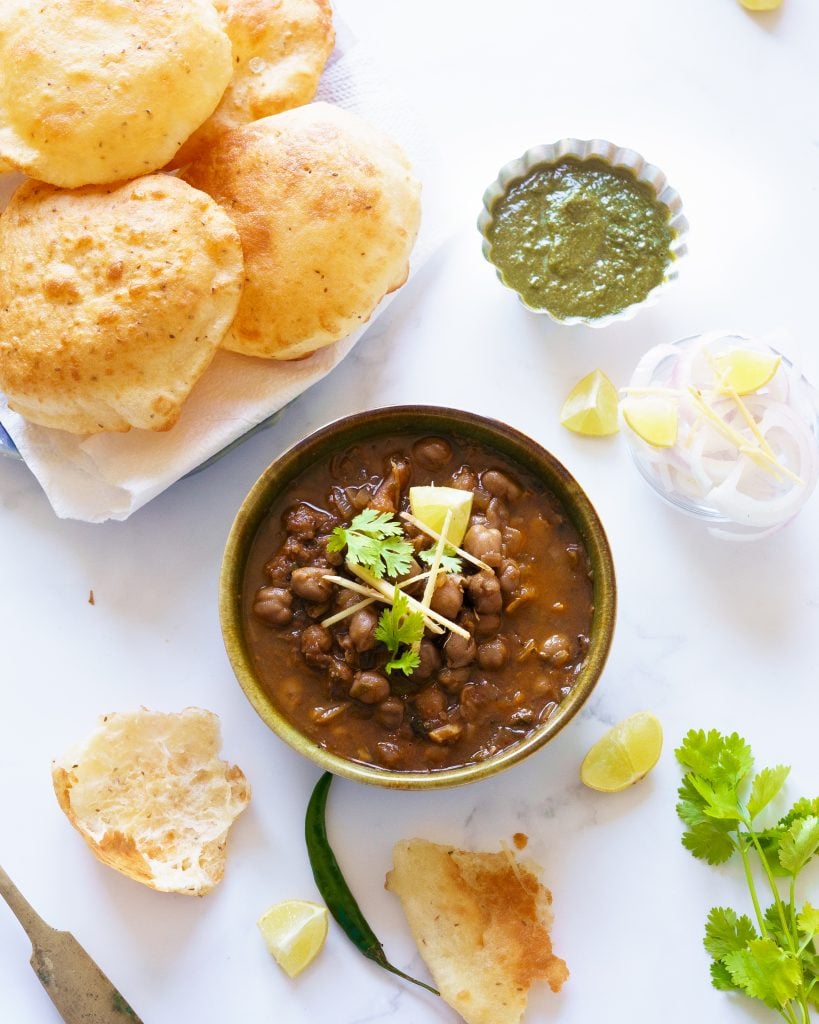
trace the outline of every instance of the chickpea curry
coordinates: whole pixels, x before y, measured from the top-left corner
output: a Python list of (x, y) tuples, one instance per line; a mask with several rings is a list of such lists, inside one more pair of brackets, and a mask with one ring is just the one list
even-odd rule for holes
[[(243, 582), (242, 609), (247, 646), (259, 678), (285, 717), (317, 744), (347, 759), (395, 771), (435, 770), (479, 762), (518, 742), (550, 717), (573, 687), (587, 654), (593, 610), (593, 575), (583, 542), (558, 499), (538, 480), (507, 457), (460, 436), (428, 436), (418, 439), (398, 434), (337, 451), (328, 464), (312, 466), (291, 483), (263, 521), (252, 544)], [(460, 539), (451, 533), (452, 512), (437, 529), (411, 514), (411, 493), (468, 492)]]

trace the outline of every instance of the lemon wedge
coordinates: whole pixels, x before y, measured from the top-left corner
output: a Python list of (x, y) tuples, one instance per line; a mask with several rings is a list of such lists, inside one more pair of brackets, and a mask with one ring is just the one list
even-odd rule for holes
[(661, 724), (652, 713), (643, 711), (630, 716), (613, 727), (592, 746), (581, 765), (580, 773), (581, 781), (588, 787), (603, 792), (619, 792), (639, 781), (655, 766), (661, 754), (663, 737)]
[(782, 0), (740, 0), (742, 6), (748, 10), (755, 11), (768, 11), (776, 9), (781, 6)]
[(662, 448), (670, 448), (676, 443), (678, 428), (678, 412), (675, 404), (666, 397), (650, 395), (637, 398), (632, 397), (625, 400), (622, 407), (624, 420), (634, 433), (653, 447)]
[(586, 436), (607, 436), (617, 433), (619, 429), (617, 412), (618, 404), (617, 391), (610, 379), (598, 368), (583, 378), (576, 384), (567, 397), (562, 408), (560, 421), (563, 426), (576, 433)]
[(414, 486), (409, 489), (410, 508), (413, 515), (431, 529), (440, 534), (448, 511), (453, 512), (446, 539), (453, 547), (459, 547), (466, 533), (471, 513), (473, 497), (472, 491), (442, 486)]
[(328, 931), (328, 910), (324, 907), (305, 900), (289, 900), (270, 907), (260, 918), (257, 923), (270, 953), (286, 973), (292, 978), (301, 973), (312, 961), (323, 947)]
[(718, 386), (723, 389), (733, 391), (740, 396), (754, 393), (769, 383), (776, 373), (781, 363), (781, 356), (772, 353), (746, 349), (734, 349), (714, 357), (714, 367), (718, 375)]

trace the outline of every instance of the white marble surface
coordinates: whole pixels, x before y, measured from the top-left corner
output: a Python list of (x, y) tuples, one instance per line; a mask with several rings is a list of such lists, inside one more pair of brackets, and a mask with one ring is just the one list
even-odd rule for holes
[[(409, 5), (340, 0), (344, 16), (384, 63), (435, 139), (458, 230), (339, 369), (295, 403), (280, 422), (201, 474), (177, 484), (127, 521), (96, 526), (56, 520), (25, 465), (0, 459), (0, 523), (3, 710), (0, 716), (0, 861), (47, 920), (76, 933), (150, 1024), (287, 1021), (323, 1024), (454, 1022), (456, 1016), (433, 997), (400, 984), (360, 957), (335, 926), (320, 960), (293, 983), (270, 960), (255, 929), (257, 914), (280, 898), (316, 896), (302, 841), (303, 810), (318, 772), (270, 734), (240, 694), (222, 647), (215, 608), (220, 553), (235, 510), (251, 483), (277, 452), (334, 416), (382, 404), (433, 401), (493, 414), (528, 432), (552, 450), (585, 485), (609, 532), (619, 577), (620, 615), (611, 658), (597, 690), (581, 716), (544, 751), (489, 783), (430, 795), (382, 792), (339, 781), (331, 794), (330, 832), (350, 882), (395, 963), (422, 971), (394, 898), (382, 890), (393, 841), (413, 834), (490, 850), (524, 830), (554, 892), (555, 946), (573, 972), (561, 995), (534, 990), (527, 1022), (767, 1021), (775, 1018), (711, 990), (700, 940), (705, 913), (714, 902), (742, 905), (747, 897), (736, 865), (714, 870), (692, 860), (679, 844), (672, 748), (691, 725), (740, 730), (764, 761), (793, 763), (790, 794), (816, 794), (818, 771), (815, 737), (819, 604), (819, 496), (784, 532), (756, 547), (717, 541), (658, 501), (634, 471), (621, 439), (588, 443), (558, 426), (558, 405), (573, 382), (597, 365), (621, 383), (649, 345), (715, 326), (783, 332), (785, 348), (819, 381), (816, 272), (819, 229), (818, 9), (814, 0), (785, 0), (780, 15), (751, 17), (732, 0), (508, 1), (488, 12), (478, 5), (421, 0)], [(483, 188), (507, 159), (533, 144), (567, 135), (607, 137), (637, 149), (662, 166), (683, 196), (691, 224), (690, 253), (677, 284), (656, 307), (606, 332), (559, 328), (522, 310), (483, 261), (474, 222)], [(241, 764), (254, 786), (253, 803), (234, 831), (226, 880), (203, 901), (154, 893), (96, 863), (59, 811), (50, 787), (50, 759), (90, 730), (98, 713), (143, 705), (172, 710), (192, 703), (212, 708), (223, 718), (225, 755)], [(649, 780), (623, 795), (606, 797), (582, 789), (576, 777), (581, 756), (606, 725), (641, 707), (654, 709), (666, 727), (667, 751)], [(27, 964), (28, 943), (11, 915), (0, 906), (0, 1022), (52, 1024), (58, 1019)]]

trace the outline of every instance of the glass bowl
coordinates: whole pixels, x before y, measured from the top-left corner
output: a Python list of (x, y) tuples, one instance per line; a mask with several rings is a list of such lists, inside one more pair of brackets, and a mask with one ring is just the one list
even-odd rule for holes
[[(734, 539), (758, 539), (774, 533), (792, 519), (808, 500), (819, 478), (819, 404), (815, 390), (789, 358), (765, 342), (733, 331), (715, 331), (652, 347), (641, 359), (634, 371), (626, 394), (639, 395), (642, 390), (673, 393), (685, 380), (693, 380), (695, 389), (703, 387), (713, 359), (735, 349), (752, 350), (780, 357), (779, 366), (771, 380), (755, 396), (745, 395), (741, 403), (758, 411), (754, 419), (758, 429), (764, 416), (785, 418), (784, 422), (798, 438), (803, 477), (800, 492), (792, 492), (782, 484), (795, 481), (769, 470), (770, 483), (767, 494), (760, 491), (760, 480), (744, 481), (738, 468), (739, 456), (733, 456), (740, 493), (738, 500), (733, 494), (730, 450), (737, 451), (728, 440), (724, 465), (702, 453), (694, 433), (708, 423), (700, 412), (695, 420), (690, 407), (680, 411), (681, 432), (674, 446), (660, 450), (639, 437), (621, 414), (623, 432), (637, 469), (654, 491), (672, 507), (706, 524), (713, 535)], [(755, 438), (741, 407), (736, 403), (736, 424), (751, 445)], [(777, 429), (775, 419), (766, 420), (764, 430)], [(730, 408), (731, 399), (722, 396), (723, 408)], [(754, 489), (760, 492), (755, 499), (749, 492)], [(681, 402), (688, 401), (683, 388)]]

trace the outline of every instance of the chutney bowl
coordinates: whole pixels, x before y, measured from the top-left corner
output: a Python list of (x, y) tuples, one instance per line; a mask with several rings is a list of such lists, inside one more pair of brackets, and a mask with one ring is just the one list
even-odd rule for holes
[[(268, 727), (285, 743), (326, 771), (355, 781), (393, 789), (437, 789), (466, 784), (487, 778), (521, 761), (545, 745), (573, 719), (588, 698), (601, 676), (612, 641), (616, 611), (616, 585), (611, 551), (602, 523), (583, 489), (561, 463), (534, 440), (506, 424), (473, 413), (434, 406), (396, 406), (358, 413), (325, 425), (281, 454), (260, 476), (240, 506), (227, 538), (219, 584), (219, 611), (224, 644), (234, 674), (247, 699)], [(243, 623), (242, 600), (246, 564), (255, 536), (276, 500), (292, 482), (310, 467), (328, 461), (336, 453), (356, 444), (394, 435), (416, 436), (443, 433), (456, 436), (503, 456), (539, 480), (556, 496), (581, 537), (591, 565), (593, 580), (593, 610), (588, 649), (571, 691), (557, 705), (552, 714), (521, 739), (485, 759), (459, 766), (403, 771), (371, 765), (340, 756), (311, 739), (285, 716), (263, 685), (255, 669)]]
[[(568, 326), (577, 325), (600, 328), (632, 319), (639, 311), (655, 304), (671, 283), (677, 279), (680, 261), (687, 252), (688, 222), (684, 214), (680, 194), (669, 184), (665, 173), (636, 151), (602, 139), (581, 140), (574, 138), (565, 138), (556, 142), (533, 147), (501, 168), (495, 180), (485, 190), (477, 225), (482, 238), (482, 251), (485, 258), (494, 268), (499, 281), (514, 293), (525, 308), (534, 313), (545, 315), (556, 323)], [(560, 317), (544, 306), (534, 306), (511, 284), (494, 258), (491, 237), (497, 206), (508, 194), (510, 189), (538, 170), (552, 167), (568, 158), (581, 162), (597, 160), (615, 169), (627, 170), (637, 181), (650, 187), (658, 203), (667, 209), (673, 236), (669, 248), (669, 257), (663, 280), (656, 285), (641, 299), (619, 310), (596, 317), (578, 316)]]

